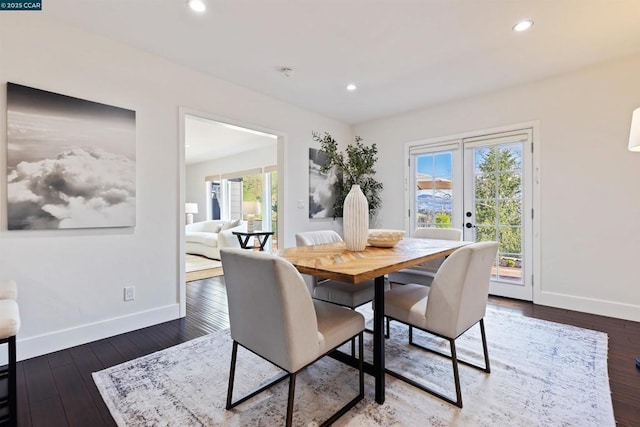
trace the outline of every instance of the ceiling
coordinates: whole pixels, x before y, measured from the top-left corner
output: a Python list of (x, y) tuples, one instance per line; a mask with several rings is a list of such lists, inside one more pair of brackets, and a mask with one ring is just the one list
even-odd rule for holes
[(247, 129), (191, 115), (185, 115), (185, 164), (188, 165), (228, 157), (245, 152), (271, 148), (276, 152), (277, 148), (277, 136)]
[[(355, 124), (539, 79), (640, 52), (640, 0), (206, 0), (208, 10), (200, 16), (187, 8), (185, 0), (106, 0), (100, 1), (56, 0), (45, 4), (46, 15), (167, 58), (179, 64), (347, 123)], [(528, 32), (514, 33), (511, 27), (525, 17), (536, 22)], [(295, 70), (289, 78), (277, 70), (283, 65)], [(352, 93), (345, 90), (347, 83), (355, 83), (359, 88)]]

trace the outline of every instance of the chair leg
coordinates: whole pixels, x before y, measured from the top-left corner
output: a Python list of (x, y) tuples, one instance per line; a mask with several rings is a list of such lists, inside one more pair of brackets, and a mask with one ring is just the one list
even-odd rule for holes
[(17, 426), (17, 371), (16, 340), (16, 336), (9, 337), (8, 346), (8, 363), (9, 375), (8, 379), (9, 409), (10, 421), (9, 425), (13, 426)]
[(267, 389), (291, 376), (288, 372), (281, 375), (270, 382), (263, 385), (257, 389), (232, 403), (233, 387), (236, 367), (238, 344), (234, 339), (232, 350), (232, 354), (228, 387), (226, 407), (227, 410), (231, 409), (240, 404), (248, 400)]
[[(234, 340), (233, 342), (231, 363), (227, 397), (227, 404), (226, 409), (228, 410), (250, 399), (265, 390), (289, 377), (289, 387), (285, 425), (288, 427), (292, 425), (295, 391), (296, 373), (285, 373), (269, 383), (262, 386), (234, 403), (232, 398), (237, 356), (238, 343)], [(333, 424), (339, 418), (352, 408), (364, 398), (364, 344), (363, 331), (358, 336), (359, 364), (358, 362), (359, 376), (359, 394), (355, 397), (327, 420), (320, 425), (320, 427), (327, 427)]]
[(351, 355), (354, 359), (355, 357), (355, 339), (354, 337), (351, 341)]
[(290, 427), (292, 425), (293, 411), (294, 405), (295, 387), (296, 377), (296, 373), (290, 374), (289, 387), (287, 406), (286, 421), (286, 427)]
[(385, 338), (389, 338), (390, 336), (390, 321), (389, 317), (385, 317), (386, 321), (386, 331)]
[(482, 340), (484, 354), (485, 362), (485, 372), (490, 373), (491, 371), (490, 367), (490, 363), (488, 354), (488, 350), (485, 331), (484, 323), (484, 319), (481, 319), (479, 323), (480, 323), (480, 327)]
[(453, 339), (449, 339), (450, 346), (451, 350), (451, 359), (452, 361), (454, 378), (456, 391), (456, 402), (453, 402), (455, 405), (461, 408), (463, 407), (462, 400), (460, 382), (459, 376), (458, 363), (456, 351), (455, 340)]
[(363, 333), (360, 333), (359, 338), (359, 396), (361, 400), (364, 395), (364, 364), (363, 366), (364, 359), (363, 350), (364, 352), (363, 340), (364, 336)]
[(328, 427), (334, 424), (340, 417), (346, 413), (364, 398), (364, 335), (362, 331), (358, 336), (358, 342), (359, 356), (358, 360), (359, 380), (359, 394), (355, 397), (339, 410), (326, 420), (318, 425), (321, 427)]
[[(468, 361), (458, 359), (457, 362), (473, 368), (478, 369), (485, 372), (490, 373), (487, 345), (486, 338), (484, 331), (483, 321), (481, 319), (481, 333), (482, 337), (485, 362), (485, 366), (481, 366), (478, 364), (472, 363)], [(413, 328), (409, 325), (409, 344), (413, 346), (417, 347), (423, 350), (436, 354), (446, 358), (451, 359), (452, 357), (451, 355), (423, 345), (413, 341)], [(450, 338), (446, 338), (447, 340)]]
[(230, 373), (229, 377), (227, 398), (226, 405), (226, 409), (228, 410), (232, 408), (232, 399), (234, 379), (235, 375), (235, 371), (237, 355), (237, 349), (238, 345), (235, 339), (233, 342), (231, 363), (230, 368)]

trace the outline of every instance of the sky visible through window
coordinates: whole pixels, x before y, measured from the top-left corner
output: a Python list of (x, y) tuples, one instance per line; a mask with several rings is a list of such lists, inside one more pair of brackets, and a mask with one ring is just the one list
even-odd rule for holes
[(436, 177), (451, 179), (452, 175), (452, 153), (446, 152), (447, 153), (430, 154), (417, 157), (417, 173), (421, 173)]

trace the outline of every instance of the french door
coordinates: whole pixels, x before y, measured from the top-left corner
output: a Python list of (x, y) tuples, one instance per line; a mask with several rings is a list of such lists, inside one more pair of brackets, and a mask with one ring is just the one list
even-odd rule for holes
[(451, 227), (464, 229), (464, 240), (477, 242), (493, 240), (499, 242), (499, 249), (492, 271), (490, 290), (491, 294), (526, 300), (532, 300), (532, 133), (530, 128), (518, 131), (460, 139), (430, 144), (417, 144), (409, 147), (409, 198), (411, 205), (407, 211), (411, 232), (417, 227)]

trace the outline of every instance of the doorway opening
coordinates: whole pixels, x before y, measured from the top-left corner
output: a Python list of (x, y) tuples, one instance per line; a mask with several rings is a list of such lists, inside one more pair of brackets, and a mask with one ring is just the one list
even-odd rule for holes
[[(181, 198), (179, 232), (179, 299), (181, 316), (186, 315), (185, 259), (195, 255), (186, 253), (186, 245), (193, 250), (194, 244), (185, 242), (185, 204), (192, 212), (194, 225), (212, 220), (219, 220), (225, 223), (232, 224), (239, 220), (245, 222), (251, 218), (256, 230), (274, 232), (268, 243), (268, 249), (276, 249), (282, 229), (283, 214), (276, 207), (282, 204), (283, 192), (278, 190), (284, 185), (280, 171), (284, 156), (284, 136), (276, 131), (180, 108), (181, 135), (184, 148), (181, 152)], [(200, 257), (219, 262), (219, 256), (214, 252)]]

